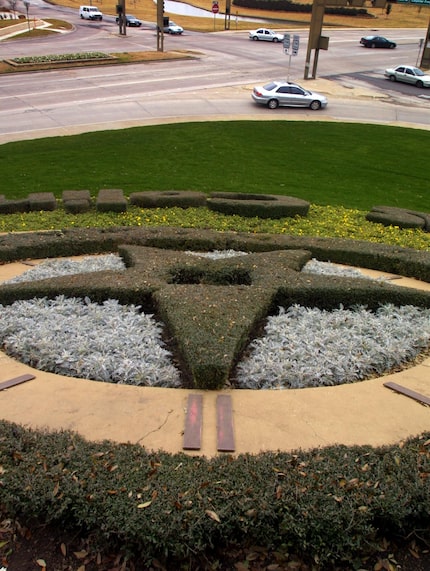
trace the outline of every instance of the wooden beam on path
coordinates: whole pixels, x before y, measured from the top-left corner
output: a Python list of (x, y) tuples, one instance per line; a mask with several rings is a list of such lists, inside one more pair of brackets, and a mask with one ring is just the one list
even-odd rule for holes
[(227, 395), (218, 395), (216, 407), (217, 409), (217, 450), (224, 452), (234, 452), (235, 450), (234, 434), (233, 429), (233, 417), (231, 396)]
[(4, 390), (19, 384), (26, 382), (35, 378), (35, 375), (29, 374), (26, 374), (4, 381), (0, 383), (0, 391)]
[(203, 413), (202, 411), (203, 399), (202, 395), (196, 394), (190, 394), (188, 397), (187, 410), (185, 422), (184, 438), (183, 443), (183, 449), (188, 450), (199, 450), (201, 447), (202, 419)]
[(430, 398), (405, 387), (404, 387), (393, 382), (385, 382), (384, 386), (413, 399), (423, 404), (430, 406)]

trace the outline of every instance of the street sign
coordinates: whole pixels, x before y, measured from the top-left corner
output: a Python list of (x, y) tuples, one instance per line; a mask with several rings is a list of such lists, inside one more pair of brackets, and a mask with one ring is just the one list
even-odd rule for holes
[(212, 9), (212, 13), (216, 14), (219, 13), (219, 6), (218, 2), (214, 1), (213, 0)]
[(285, 33), (284, 36), (283, 43), (284, 53), (287, 54), (289, 53), (290, 43), (290, 34)]
[(293, 37), (292, 50), (292, 55), (296, 56), (299, 50), (300, 37), (298, 35), (294, 35)]

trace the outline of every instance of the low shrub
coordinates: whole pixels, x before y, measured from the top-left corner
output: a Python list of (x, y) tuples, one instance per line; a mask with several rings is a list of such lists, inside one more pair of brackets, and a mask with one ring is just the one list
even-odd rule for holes
[(216, 554), (231, 546), (262, 546), (266, 549), (285, 550), (306, 556), (322, 569), (336, 563), (349, 563), (352, 569), (354, 560), (372, 551), (377, 540), (388, 533), (406, 534), (413, 529), (429, 529), (430, 499), (428, 480), (430, 472), (430, 432), (397, 445), (374, 448), (367, 446), (354, 447), (336, 446), (292, 453), (270, 452), (257, 455), (219, 456), (212, 459), (147, 451), (138, 445), (88, 442), (71, 432), (46, 433), (29, 430), (8, 422), (0, 422), (1, 466), (0, 504), (6, 517), (33, 518), (71, 530), (89, 532), (102, 549), (116, 550), (149, 565), (154, 560), (171, 569), (187, 564), (189, 568), (198, 568), (198, 561), (216, 559)]

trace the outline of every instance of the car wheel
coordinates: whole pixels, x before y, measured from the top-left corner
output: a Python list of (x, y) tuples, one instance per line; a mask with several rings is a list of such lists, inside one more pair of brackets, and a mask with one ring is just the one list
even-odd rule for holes
[(272, 109), (276, 109), (279, 105), (279, 101), (276, 99), (270, 99), (267, 104), (268, 108)]
[(309, 106), (311, 110), (319, 110), (321, 106), (321, 102), (317, 100), (315, 100), (311, 102), (310, 106)]
[(390, 75), (389, 77), (390, 81), (395, 82), (396, 82), (396, 76), (394, 75)]
[(375, 43), (373, 43), (369, 46), (372, 48), (375, 48), (376, 47)]
[(422, 81), (420, 80), (419, 79), (416, 83), (416, 87), (420, 88), (420, 89), (424, 87), (422, 86), (424, 86)]
[(274, 38), (273, 41), (274, 43), (278, 43), (279, 42), (278, 38)]
[(390, 47), (390, 49), (393, 49), (397, 46), (395, 44), (391, 44)]
[(257, 36), (253, 36), (252, 38), (254, 41), (258, 41), (259, 38)]

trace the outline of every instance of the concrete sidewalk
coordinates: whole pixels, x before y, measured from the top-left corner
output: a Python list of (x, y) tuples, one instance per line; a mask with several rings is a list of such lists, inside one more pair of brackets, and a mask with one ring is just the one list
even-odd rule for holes
[[(377, 379), (335, 387), (274, 391), (230, 390), (222, 392), (231, 396), (235, 439), (235, 454), (266, 451), (306, 449), (334, 444), (357, 445), (367, 444), (372, 445), (392, 444), (430, 429), (430, 408), (383, 386), (384, 382), (392, 381), (430, 398), (430, 358), (413, 368)], [(203, 424), (201, 449), (187, 454), (211, 456), (218, 454), (216, 443), (216, 401), (219, 391), (210, 392), (125, 386), (59, 376), (32, 369), (0, 353), (0, 382), (27, 373), (35, 374), (35, 379), (0, 392), (1, 418), (33, 428), (52, 430), (65, 429), (75, 431), (90, 440), (98, 441), (106, 439), (118, 442), (138, 443), (150, 450), (160, 449), (173, 453), (182, 451), (188, 394), (203, 394)], [(0, 282), (29, 269), (23, 263), (0, 265)], [(430, 290), (430, 284), (406, 278), (396, 279), (396, 284)], [(368, 271), (373, 275), (387, 275), (380, 272)]]

